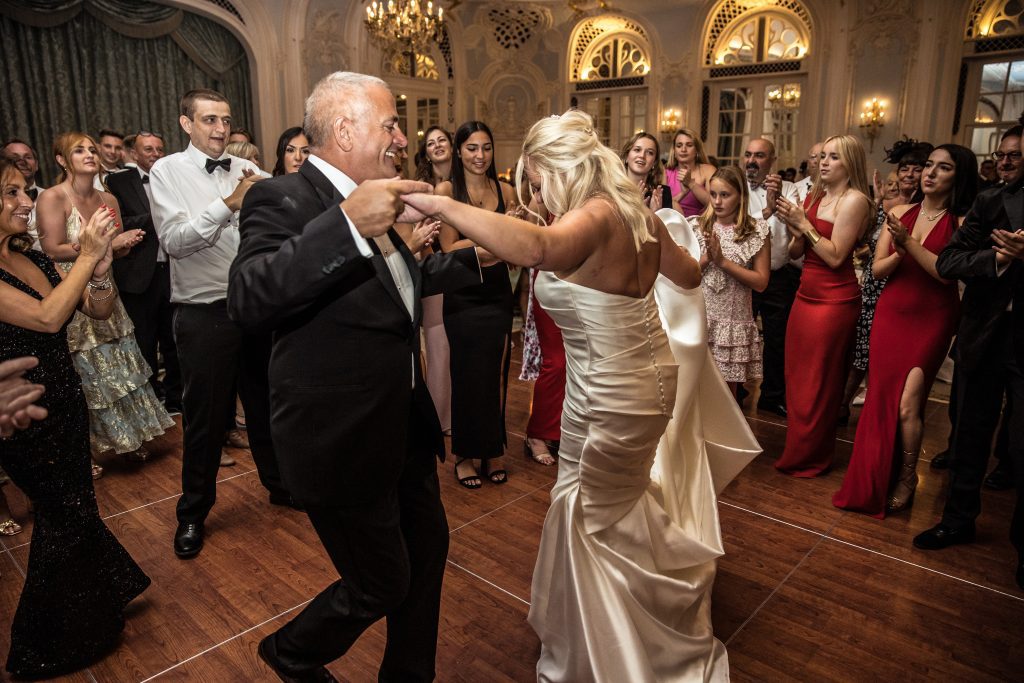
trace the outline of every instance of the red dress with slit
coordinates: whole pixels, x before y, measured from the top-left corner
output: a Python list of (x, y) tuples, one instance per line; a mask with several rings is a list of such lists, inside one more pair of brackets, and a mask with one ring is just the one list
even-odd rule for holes
[[(831, 467), (835, 446), (836, 425), (840, 404), (851, 362), (851, 352), (861, 306), (860, 289), (853, 265), (852, 254), (836, 269), (829, 267), (807, 244), (804, 265), (799, 287), (788, 321), (785, 344), (786, 403), (788, 415), (785, 449), (774, 466), (781, 471), (797, 477), (812, 477), (823, 473)], [(806, 210), (808, 219), (823, 238), (832, 239), (833, 224), (818, 217), (820, 198)]]
[[(959, 296), (956, 282), (943, 283), (931, 276), (913, 257), (905, 255), (889, 278), (877, 305), (869, 346), (869, 377), (867, 395), (859, 420), (851, 460), (840, 490), (833, 497), (834, 506), (861, 512), (880, 518), (885, 516), (887, 495), (894, 476), (894, 464), (901, 449), (898, 439), (900, 402), (907, 377), (914, 367), (923, 371), (925, 390), (922, 394), (922, 408), (937, 373), (946, 355), (959, 318)], [(957, 226), (956, 218), (948, 213), (942, 216), (925, 239), (922, 245), (936, 255), (945, 247)], [(904, 213), (900, 220), (911, 232), (922, 207), (916, 205)]]

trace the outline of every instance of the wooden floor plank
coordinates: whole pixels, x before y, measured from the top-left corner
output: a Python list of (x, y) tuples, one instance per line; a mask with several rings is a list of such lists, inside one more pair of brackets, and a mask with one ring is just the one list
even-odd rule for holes
[[(1019, 625), (1024, 618), (1024, 593), (1013, 584), (1013, 550), (1006, 539), (1013, 494), (984, 492), (978, 542), (935, 554), (912, 549), (912, 536), (932, 523), (941, 512), (946, 476), (920, 464), (921, 484), (912, 511), (880, 521), (831, 506), (851, 452), (859, 409), (849, 426), (837, 429), (837, 457), (833, 471), (816, 479), (797, 479), (777, 473), (772, 466), (785, 444), (785, 419), (756, 410), (756, 386), (745, 412), (765, 451), (722, 493), (720, 507), (725, 556), (720, 560), (711, 609), (717, 636), (728, 643), (734, 680), (848, 680), (929, 679), (1012, 680), (1024, 667)], [(100, 507), (111, 529), (153, 579), (154, 585), (131, 607), (121, 647), (89, 670), (60, 680), (129, 683), (158, 675), (157, 681), (274, 681), (254, 653), (257, 641), (293, 617), (298, 608), (338, 577), (304, 514), (270, 505), (246, 451), (232, 451), (238, 465), (221, 469), (217, 503), (207, 523), (207, 546), (196, 560), (179, 561), (170, 550), (180, 481), (180, 417), (178, 425), (154, 443), (152, 461), (138, 465), (107, 457), (105, 476), (95, 483)], [(540, 645), (526, 621), (533, 565), (556, 468), (539, 466), (521, 454), (530, 401), (530, 384), (517, 381), (518, 364), (514, 364), (509, 390), (507, 484), (469, 491), (455, 481), (452, 458), (437, 468), (452, 535), (442, 601), (437, 663), (439, 682), (532, 681)], [(21, 535), (0, 540), (0, 652), (6, 653), (32, 526), (25, 499), (12, 485), (6, 488), (16, 519), (27, 528)], [(330, 667), (340, 681), (373, 682), (385, 644), (385, 626), (381, 622), (368, 630), (348, 654)], [(945, 404), (929, 401), (923, 460), (943, 449), (948, 430)]]

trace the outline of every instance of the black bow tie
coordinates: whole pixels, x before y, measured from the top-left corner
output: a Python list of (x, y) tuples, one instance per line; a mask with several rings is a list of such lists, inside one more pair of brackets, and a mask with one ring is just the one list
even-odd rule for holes
[(27, 190), (26, 189), (26, 193), (34, 202), (37, 198), (39, 192), (38, 188), (33, 187)]
[(150, 182), (150, 178), (148, 174), (143, 175), (141, 183), (145, 184), (149, 184)]
[(230, 171), (231, 161), (230, 157), (217, 160), (207, 158), (205, 165), (206, 171), (211, 175), (217, 167), (221, 167), (226, 171)]

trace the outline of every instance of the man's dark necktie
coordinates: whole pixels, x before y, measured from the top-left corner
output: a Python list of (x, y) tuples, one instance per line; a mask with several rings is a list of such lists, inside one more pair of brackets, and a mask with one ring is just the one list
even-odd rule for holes
[(144, 175), (143, 174), (142, 181), (140, 181), (144, 184), (149, 184), (150, 182), (150, 178), (148, 174)]
[(231, 162), (231, 158), (224, 158), (220, 160), (216, 160), (207, 158), (205, 165), (206, 171), (211, 175), (217, 167), (221, 167), (226, 171), (230, 171)]
[(38, 188), (33, 188), (26, 190), (27, 195), (34, 201), (36, 200), (39, 192)]

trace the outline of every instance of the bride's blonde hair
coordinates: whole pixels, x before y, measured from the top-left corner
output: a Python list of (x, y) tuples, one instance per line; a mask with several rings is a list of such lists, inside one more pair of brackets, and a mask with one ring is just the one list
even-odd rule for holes
[(554, 215), (559, 216), (579, 207), (594, 196), (608, 199), (632, 234), (637, 251), (644, 243), (657, 241), (649, 227), (649, 213), (637, 184), (631, 182), (618, 155), (599, 141), (591, 117), (582, 111), (571, 110), (562, 115), (544, 118), (533, 125), (527, 133), (516, 171), (517, 185), (520, 203), (525, 206), (523, 199), (523, 188), (527, 183), (525, 176), (525, 165), (528, 160), (532, 171), (540, 175), (543, 185), (543, 199), (545, 207)]

